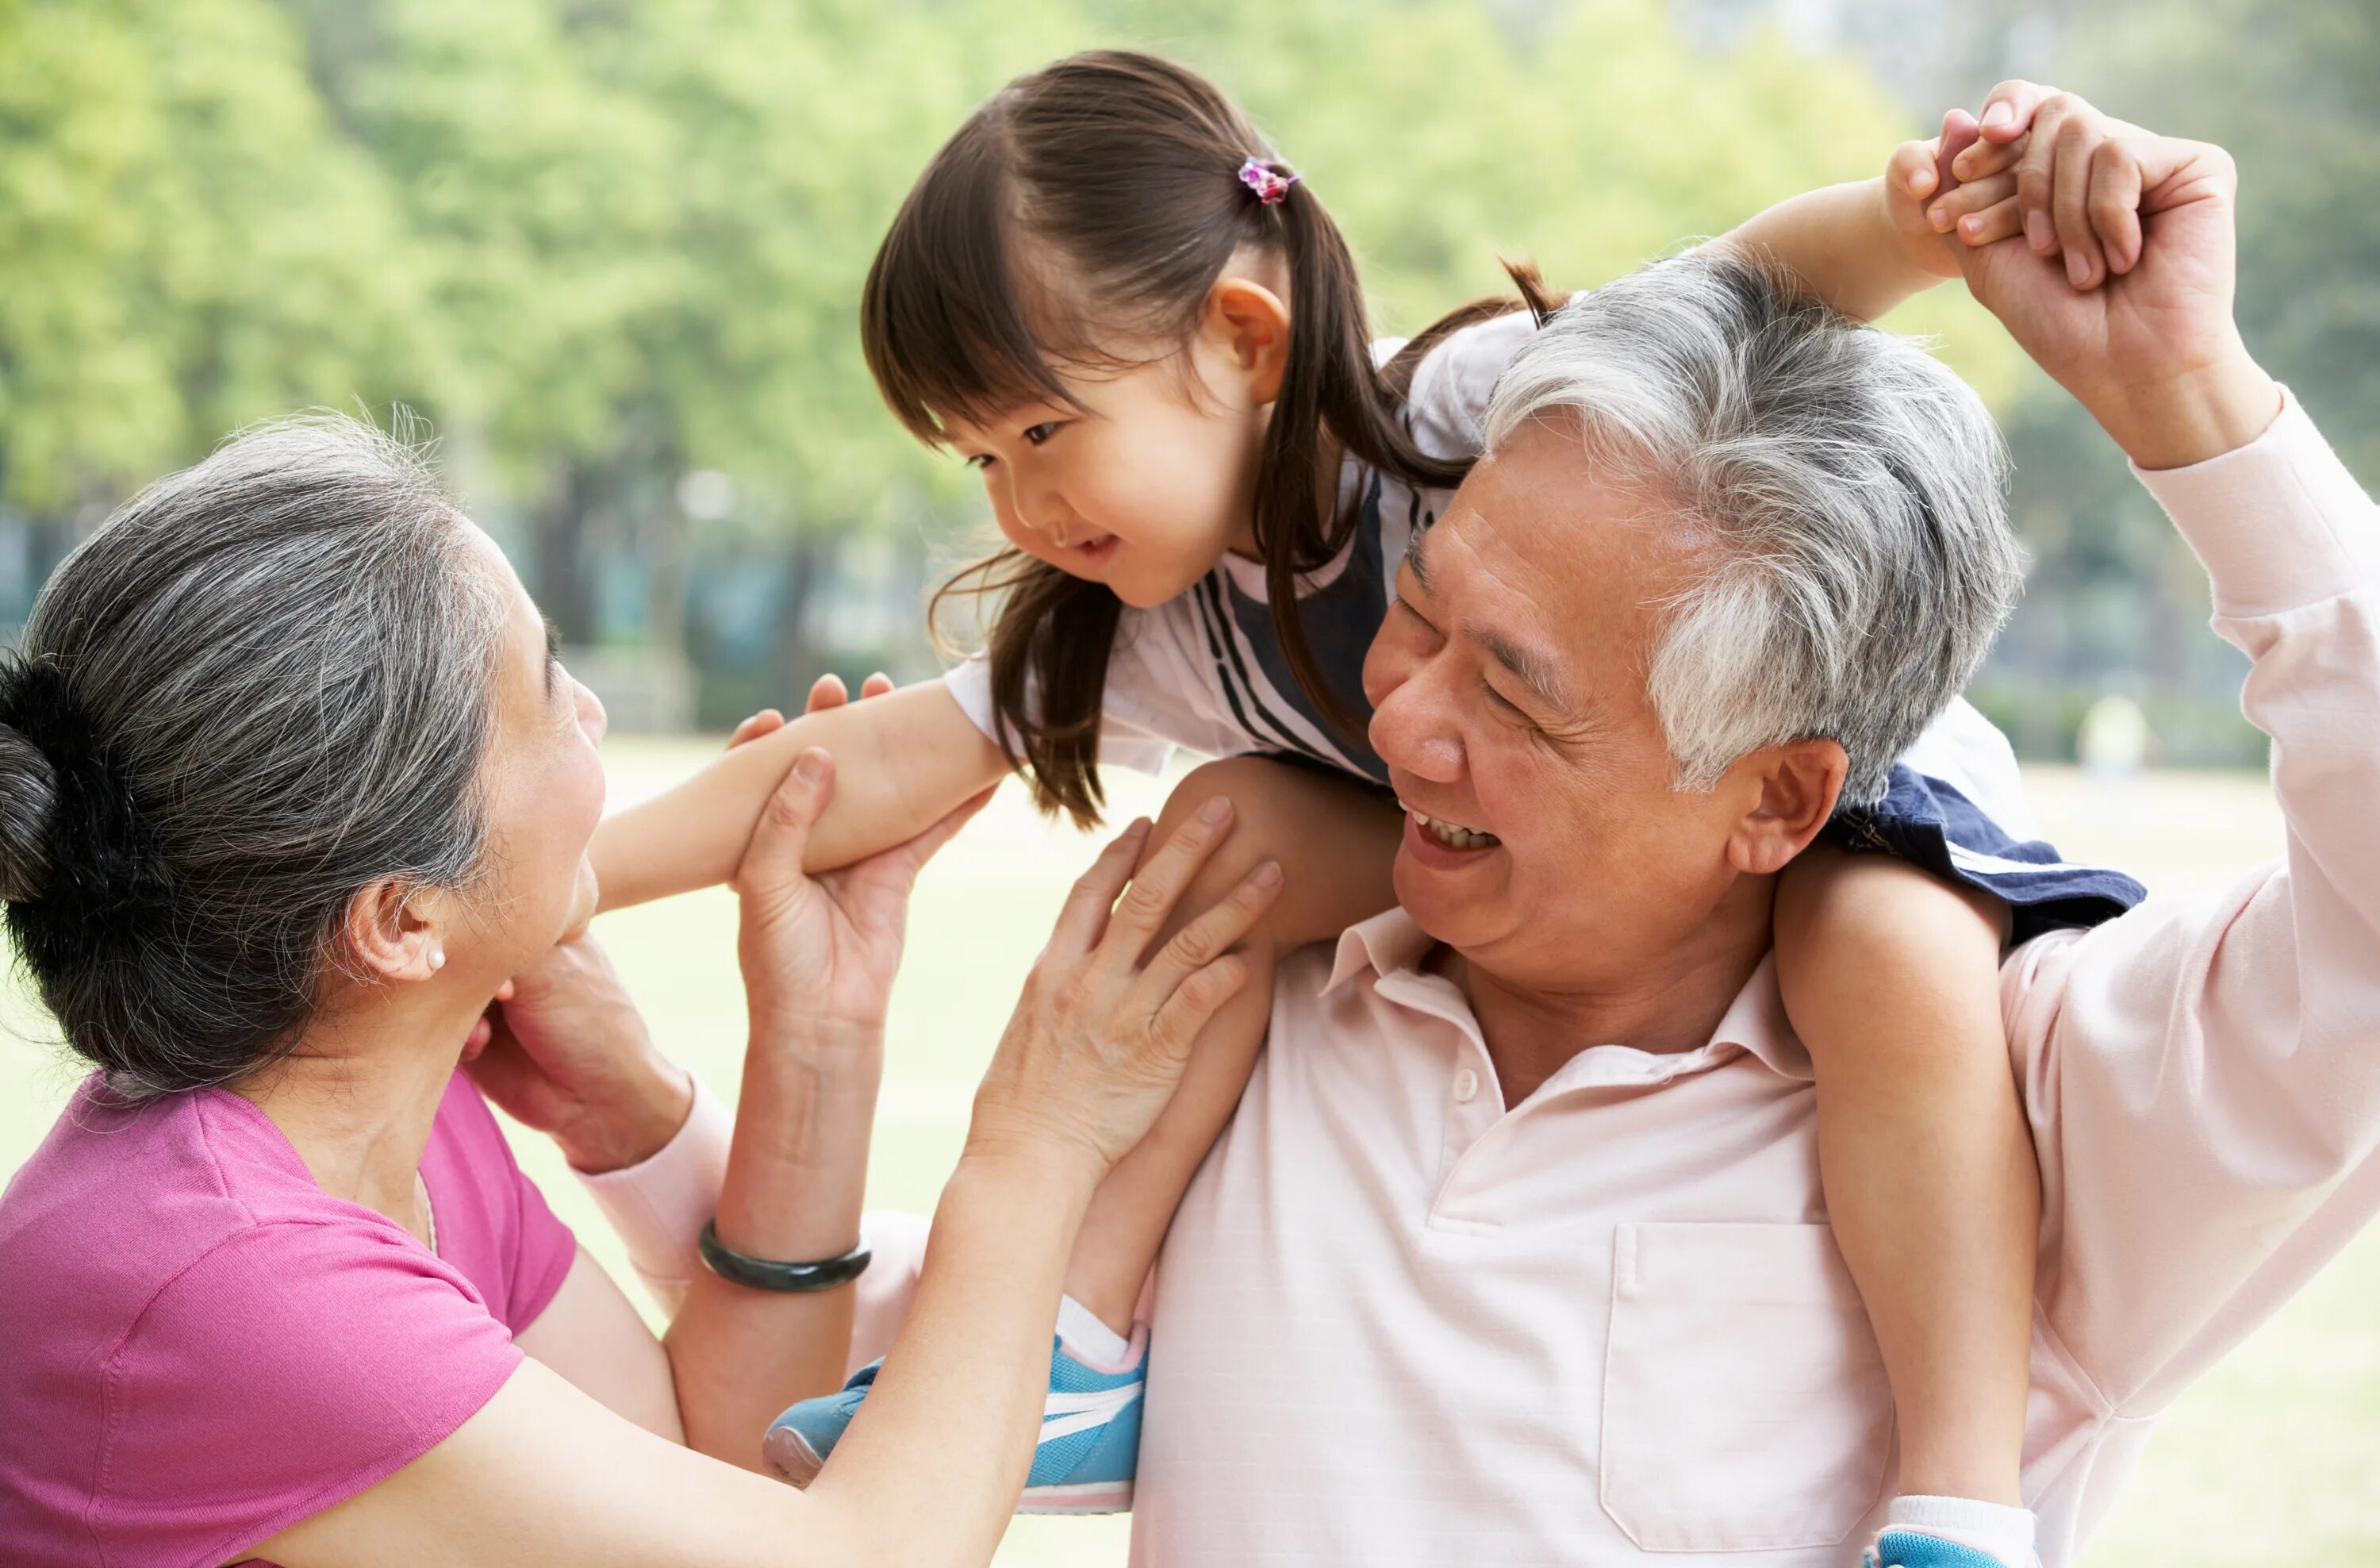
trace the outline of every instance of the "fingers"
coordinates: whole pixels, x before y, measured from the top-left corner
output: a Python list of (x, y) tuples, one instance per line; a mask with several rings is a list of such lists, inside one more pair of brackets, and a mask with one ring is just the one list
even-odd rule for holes
[(1170, 996), (1192, 976), (1225, 955), (1275, 902), (1282, 887), (1282, 873), (1278, 862), (1267, 861), (1251, 869), (1227, 897), (1185, 926), (1160, 949), (1144, 973), (1142, 984), (1151, 989), (1153, 1002)]
[(727, 749), (732, 750), (783, 726), (785, 720), (782, 711), (772, 707), (757, 711), (740, 723), (732, 733), (727, 744)]
[(1945, 114), (1936, 145), (1937, 187), (1946, 187), (1955, 182), (1958, 160), (1973, 146), (1979, 136), (1975, 120), (1961, 109), (1953, 108)]
[(2089, 217), (2093, 131), (2088, 115), (2073, 115), (2061, 121), (2055, 149), (2051, 213), (2070, 282), (2078, 289), (2093, 288), (2106, 276), (2106, 262)]
[(1896, 210), (1907, 203), (1921, 202), (1935, 193), (1940, 183), (1937, 163), (1938, 139), (1907, 140), (1899, 146), (1888, 160), (1885, 176), (1889, 188), (1903, 201), (1896, 201)]
[(1152, 825), (1144, 818), (1135, 820), (1105, 847), (1093, 863), (1075, 883), (1054, 926), (1050, 947), (1052, 952), (1077, 954), (1088, 952), (1103, 936), (1109, 913), (1126, 885)]
[(2128, 144), (2120, 140), (2104, 143), (2092, 154), (2090, 193), (2087, 203), (2091, 225), (2101, 243), (2108, 268), (2117, 274), (2128, 273), (2140, 260), (2143, 239), (2139, 213), (2143, 191), (2142, 163)]
[(1927, 210), (1928, 224), (1937, 233), (1948, 233), (1963, 218), (2014, 196), (2017, 177), (2011, 173), (2004, 173), (1958, 186), (1930, 204)]
[(1190, 974), (1170, 995), (1152, 1019), (1151, 1037), (1166, 1051), (1168, 1061), (1186, 1063), (1197, 1036), (1217, 1012), (1246, 985), (1249, 971), (1245, 958), (1231, 953)]
[(825, 750), (812, 747), (803, 752), (780, 783), (761, 814), (734, 881), (739, 894), (768, 893), (795, 884), (802, 877), (808, 837), (833, 795), (834, 761)]
[(861, 700), (888, 694), (894, 689), (894, 684), (889, 675), (880, 671), (870, 675), (864, 680), (859, 693)]
[(1954, 226), (1961, 241), (1970, 246), (1986, 245), (2019, 232), (2021, 218), (2015, 198), (2017, 180), (2011, 172), (1964, 184), (1935, 205), (1941, 210), (1939, 224), (1945, 230)]
[(2034, 115), (2033, 129), (2019, 167), (2018, 199), (2022, 216), (2022, 226), (2029, 248), (2037, 255), (2051, 256), (2058, 252), (2058, 237), (2052, 211), (2056, 155), (2059, 127), (2071, 111), (2070, 101), (2061, 95), (2041, 104)]
[(2008, 79), (1997, 84), (1986, 97), (1977, 121), (1982, 140), (1997, 144), (2012, 143), (2032, 130), (2038, 106), (2056, 95), (2055, 91), (2022, 79)]
[(816, 712), (842, 706), (848, 700), (848, 693), (844, 684), (838, 675), (828, 673), (818, 677), (810, 687), (805, 705), (805, 712)]
[(1115, 906), (1101, 945), (1111, 964), (1126, 971), (1135, 966), (1210, 853), (1228, 834), (1234, 808), (1230, 797), (1218, 796), (1208, 800), (1138, 869)]
[(2022, 159), (2024, 144), (2022, 137), (2007, 141), (1984, 139), (1979, 135), (1950, 161), (1949, 171), (1954, 179), (1962, 182), (1976, 180), (2014, 169)]

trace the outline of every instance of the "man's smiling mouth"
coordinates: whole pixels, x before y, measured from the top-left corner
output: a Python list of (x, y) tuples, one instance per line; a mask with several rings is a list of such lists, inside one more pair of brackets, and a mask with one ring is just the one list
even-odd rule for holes
[(1478, 849), (1495, 846), (1501, 843), (1495, 834), (1431, 818), (1400, 800), (1400, 805), (1417, 824), (1440, 843), (1456, 849)]

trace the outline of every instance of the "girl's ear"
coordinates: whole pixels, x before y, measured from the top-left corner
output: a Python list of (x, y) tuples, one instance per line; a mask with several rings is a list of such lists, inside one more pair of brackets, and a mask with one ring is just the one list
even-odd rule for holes
[(1290, 315), (1288, 307), (1274, 291), (1245, 278), (1225, 276), (1210, 289), (1202, 331), (1210, 343), (1245, 379), (1245, 390), (1254, 404), (1261, 406), (1276, 401), (1286, 369), (1289, 350)]
[(360, 889), (349, 903), (340, 933), (353, 962), (364, 978), (382, 981), (421, 980), (434, 976), (445, 964), (444, 935), (451, 923), (450, 896), (442, 890), (384, 879)]

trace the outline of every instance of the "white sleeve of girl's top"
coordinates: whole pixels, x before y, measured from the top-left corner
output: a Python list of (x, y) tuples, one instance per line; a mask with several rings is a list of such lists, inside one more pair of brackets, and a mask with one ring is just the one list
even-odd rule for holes
[[(1127, 609), (1120, 624), (1103, 693), (1099, 754), (1101, 762), (1153, 774), (1161, 772), (1176, 746), (1213, 757), (1250, 750), (1248, 739), (1235, 728), (1213, 719), (1215, 676), (1209, 662), (1192, 657), (1182, 644), (1191, 612), (1184, 598), (1151, 610)], [(944, 677), (947, 690), (986, 735), (998, 739), (1000, 732), (991, 694), (988, 659), (978, 653), (952, 670)]]
[(1432, 350), (1415, 371), (1408, 402), (1414, 434), (1425, 450), (1441, 456), (1476, 454), (1485, 448), (1484, 417), (1498, 381), (1512, 359), (1535, 332), (1535, 319), (1524, 310), (1463, 328)]

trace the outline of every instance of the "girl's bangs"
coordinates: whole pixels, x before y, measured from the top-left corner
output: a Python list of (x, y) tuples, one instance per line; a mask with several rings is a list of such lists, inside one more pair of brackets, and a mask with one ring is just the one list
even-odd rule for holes
[(862, 343), (869, 368), (891, 410), (912, 433), (929, 444), (949, 444), (949, 422), (984, 425), (1025, 403), (1074, 404), (1036, 338), (1016, 298), (1002, 209), (1009, 184), (964, 134), (945, 148), (909, 194), (869, 269), (862, 303)]

